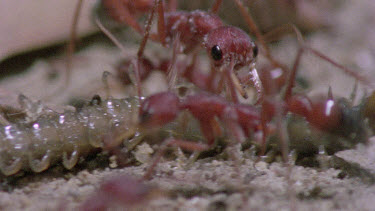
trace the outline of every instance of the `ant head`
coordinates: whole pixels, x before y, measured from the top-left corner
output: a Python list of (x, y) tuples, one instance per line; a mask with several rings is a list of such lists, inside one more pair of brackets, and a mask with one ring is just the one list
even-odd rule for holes
[(139, 123), (141, 127), (150, 127), (150, 128), (163, 126), (164, 125), (175, 119), (179, 111), (179, 99), (174, 93), (170, 92), (163, 92), (151, 96), (145, 99), (141, 105), (140, 110), (140, 115)]
[(213, 30), (205, 37), (204, 42), (204, 46), (213, 63), (216, 67), (220, 67), (224, 65), (229, 65), (232, 60), (234, 63), (234, 67), (237, 69), (250, 64), (255, 61), (255, 59), (258, 54), (258, 49), (255, 44), (247, 34), (247, 33), (240, 29), (232, 26), (223, 26)]

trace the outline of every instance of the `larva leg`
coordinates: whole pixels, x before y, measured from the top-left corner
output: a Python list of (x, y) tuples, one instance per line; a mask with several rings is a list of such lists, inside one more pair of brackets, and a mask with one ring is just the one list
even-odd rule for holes
[(76, 144), (72, 144), (74, 145), (73, 148), (72, 153), (71, 151), (69, 158), (67, 151), (64, 151), (62, 155), (62, 162), (63, 166), (67, 169), (71, 169), (77, 164), (79, 156), (78, 148)]
[(0, 169), (3, 174), (7, 176), (14, 174), (21, 170), (24, 166), (25, 161), (27, 160), (25, 156), (28, 149), (29, 144), (28, 133), (24, 131), (18, 127), (14, 125), (8, 125), (0, 127)]
[(38, 173), (43, 171), (47, 169), (50, 165), (51, 155), (51, 151), (49, 150), (47, 150), (46, 154), (40, 159), (35, 159), (35, 157), (33, 157), (32, 152), (30, 152), (28, 157), (29, 159), (29, 163), (30, 167), (33, 171)]
[(7, 176), (12, 175), (18, 172), (22, 167), (22, 159), (20, 158), (16, 158), (9, 164), (6, 163), (10, 163), (3, 160), (5, 159), (1, 158), (0, 158), (0, 169), (3, 174)]

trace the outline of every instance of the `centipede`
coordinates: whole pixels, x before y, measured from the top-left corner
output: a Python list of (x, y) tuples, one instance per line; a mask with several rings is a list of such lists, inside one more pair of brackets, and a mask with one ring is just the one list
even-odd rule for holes
[[(139, 106), (138, 98), (113, 99), (111, 98), (103, 100), (96, 94), (89, 103), (81, 108), (73, 111), (69, 110), (59, 113), (44, 107), (43, 112), (35, 117), (31, 118), (18, 119), (13, 122), (1, 125), (0, 130), (0, 170), (3, 175), (8, 176), (13, 175), (21, 171), (30, 171), (39, 173), (60, 162), (67, 169), (72, 169), (77, 163), (80, 157), (84, 157), (93, 153), (104, 146), (103, 141), (103, 137), (108, 133), (119, 128), (124, 131), (132, 131)], [(19, 98), (25, 98), (21, 94)]]

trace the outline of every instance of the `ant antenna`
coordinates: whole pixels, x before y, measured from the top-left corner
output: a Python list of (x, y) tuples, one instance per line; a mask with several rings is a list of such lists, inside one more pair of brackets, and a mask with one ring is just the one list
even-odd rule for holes
[(70, 36), (69, 41), (67, 46), (66, 55), (67, 59), (66, 60), (66, 71), (65, 86), (67, 87), (69, 85), (71, 77), (72, 61), (72, 56), (74, 52), (75, 48), (76, 39), (77, 35), (77, 27), (79, 19), (81, 9), (83, 4), (83, 0), (78, 0), (78, 2), (76, 6), (73, 18), (73, 21), (70, 30)]

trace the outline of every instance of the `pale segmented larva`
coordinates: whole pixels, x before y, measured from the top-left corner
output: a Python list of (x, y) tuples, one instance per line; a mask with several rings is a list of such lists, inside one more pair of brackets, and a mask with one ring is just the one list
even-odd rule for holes
[(117, 129), (125, 130), (134, 126), (138, 114), (139, 102), (137, 98), (115, 99), (110, 99), (101, 101), (100, 97), (94, 97), (90, 104), (77, 111), (65, 111), (62, 113), (50, 112), (37, 116), (33, 121), (27, 122), (19, 122), (6, 125), (0, 127), (0, 172), (7, 176), (14, 174), (22, 170), (31, 170), (35, 172), (45, 171), (48, 167), (61, 161), (65, 168), (70, 169), (75, 166), (81, 156), (85, 156), (96, 149), (103, 146), (103, 137), (107, 134)]

